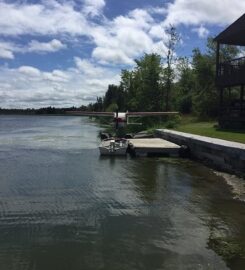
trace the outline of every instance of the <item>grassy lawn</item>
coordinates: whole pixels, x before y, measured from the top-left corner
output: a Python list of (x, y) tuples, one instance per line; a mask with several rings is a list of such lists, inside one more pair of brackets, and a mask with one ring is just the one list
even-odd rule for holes
[(179, 125), (175, 128), (174, 129), (178, 131), (195, 134), (205, 136), (217, 138), (226, 140), (239, 142), (241, 143), (245, 143), (245, 132), (229, 131), (219, 130), (213, 126), (218, 124), (214, 122), (190, 122), (186, 119), (183, 119)]

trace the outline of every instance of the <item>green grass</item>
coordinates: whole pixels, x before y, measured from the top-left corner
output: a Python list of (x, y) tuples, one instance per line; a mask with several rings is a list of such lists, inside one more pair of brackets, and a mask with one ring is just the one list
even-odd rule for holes
[(195, 134), (205, 136), (222, 139), (232, 141), (243, 143), (245, 143), (245, 132), (231, 131), (219, 130), (221, 129), (216, 128), (217, 124), (216, 122), (196, 122), (192, 119), (189, 119), (183, 118), (180, 123), (180, 124), (175, 127), (174, 129), (178, 131)]

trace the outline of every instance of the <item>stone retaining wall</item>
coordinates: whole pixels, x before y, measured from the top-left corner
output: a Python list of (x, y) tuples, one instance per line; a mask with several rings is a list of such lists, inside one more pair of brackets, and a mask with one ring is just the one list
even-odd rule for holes
[(245, 177), (245, 144), (239, 143), (197, 135), (170, 130), (164, 129), (157, 129), (155, 132), (156, 136), (177, 144), (180, 145), (185, 145), (189, 147), (191, 157), (198, 160), (203, 162), (208, 165), (216, 169), (230, 173)]

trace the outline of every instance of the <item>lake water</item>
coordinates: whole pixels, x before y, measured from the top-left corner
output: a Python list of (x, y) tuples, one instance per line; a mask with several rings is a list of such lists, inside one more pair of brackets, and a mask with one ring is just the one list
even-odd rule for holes
[(174, 269), (245, 269), (245, 204), (232, 198), (231, 191), (223, 180), (206, 167), (191, 161), (180, 159), (156, 158), (101, 158), (98, 149), (100, 127), (81, 117), (43, 116), (0, 116), (0, 269), (7, 270), (61, 270), (92, 269), (119, 270), (143, 269), (147, 270)]

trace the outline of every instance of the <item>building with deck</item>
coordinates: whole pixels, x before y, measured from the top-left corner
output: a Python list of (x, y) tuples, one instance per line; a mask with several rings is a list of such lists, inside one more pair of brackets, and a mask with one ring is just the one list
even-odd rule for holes
[[(221, 56), (221, 46), (226, 45), (236, 46), (240, 46), (245, 47), (245, 14), (244, 14), (226, 29), (222, 32), (214, 39), (217, 43), (216, 58), (216, 86), (219, 92), (220, 101), (219, 110), (219, 123), (220, 127), (225, 128), (236, 128), (241, 129), (245, 128), (245, 103), (244, 96), (245, 74), (245, 55), (241, 57), (227, 61), (224, 61)], [(241, 52), (245, 53), (244, 47)]]

